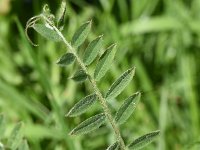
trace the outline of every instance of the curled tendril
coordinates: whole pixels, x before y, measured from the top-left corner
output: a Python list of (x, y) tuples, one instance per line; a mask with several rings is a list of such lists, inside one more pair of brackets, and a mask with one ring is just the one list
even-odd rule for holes
[(48, 25), (52, 26), (54, 25), (54, 21), (55, 17), (52, 13), (51, 15), (49, 7), (46, 3), (43, 8), (43, 12), (39, 15), (35, 16), (31, 18), (27, 21), (25, 30), (25, 34), (29, 42), (34, 46), (39, 46), (39, 45), (34, 43), (30, 38), (28, 34), (28, 29), (30, 28), (34, 28), (34, 26), (37, 22), (41, 20), (48, 24)]
[(27, 22), (25, 30), (25, 33), (28, 40), (33, 46), (38, 46), (38, 44), (35, 44), (30, 38), (28, 34), (28, 30), (29, 28), (33, 28), (34, 24), (40, 20), (41, 20), (41, 15), (36, 15), (38, 16), (35, 16), (29, 19)]
[(45, 13), (50, 14), (50, 10), (48, 4), (45, 4), (43, 7), (43, 13)]

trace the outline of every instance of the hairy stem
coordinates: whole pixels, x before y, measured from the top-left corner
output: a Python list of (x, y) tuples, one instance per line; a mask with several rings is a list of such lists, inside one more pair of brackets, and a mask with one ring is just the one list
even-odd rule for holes
[[(120, 131), (115, 121), (107, 104), (106, 100), (103, 96), (97, 85), (97, 84), (94, 78), (89, 73), (87, 68), (84, 64), (80, 58), (77, 54), (76, 51), (71, 45), (65, 38), (61, 32), (53, 25), (52, 26), (54, 29), (62, 39), (62, 40), (65, 44), (68, 49), (69, 47), (69, 51), (75, 55), (76, 59), (80, 66), (86, 73), (88, 76), (90, 82), (93, 87), (95, 92), (97, 95), (102, 106), (106, 116), (112, 127), (117, 137), (118, 142), (119, 140), (121, 150), (125, 150), (125, 144), (122, 137), (120, 133)], [(45, 19), (46, 21), (51, 24), (51, 23), (46, 17)]]

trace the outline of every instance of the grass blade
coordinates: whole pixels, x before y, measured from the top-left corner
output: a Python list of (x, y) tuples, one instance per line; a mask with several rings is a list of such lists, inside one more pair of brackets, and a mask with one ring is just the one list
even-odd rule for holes
[(47, 39), (57, 42), (61, 41), (62, 40), (60, 36), (55, 32), (57, 31), (55, 31), (49, 27), (48, 27), (43, 24), (34, 24), (33, 26), (34, 30), (38, 32), (39, 34)]
[(73, 117), (77, 116), (85, 112), (86, 112), (86, 110), (96, 102), (97, 98), (96, 94), (93, 94), (89, 95), (80, 100), (79, 102), (74, 105), (74, 106), (69, 112), (66, 116)]
[(97, 64), (94, 74), (94, 76), (95, 80), (99, 81), (106, 73), (110, 67), (111, 65), (109, 64), (112, 64), (116, 51), (116, 45), (114, 44), (112, 45), (106, 49), (106, 50), (100, 58), (98, 63)]
[(135, 73), (135, 67), (132, 68), (124, 72), (111, 86), (107, 93), (105, 98), (108, 100), (114, 98), (120, 94), (130, 82), (132, 79)]
[(17, 148), (20, 144), (22, 140), (23, 135), (22, 132), (22, 124), (23, 126), (22, 122), (18, 123), (17, 123), (12, 131), (9, 139), (8, 140), (8, 147), (9, 147), (13, 150), (17, 149)]
[(116, 115), (115, 119), (118, 124), (123, 124), (131, 115), (136, 107), (136, 106), (138, 103), (140, 99), (141, 95), (138, 91), (137, 93), (127, 98), (117, 112)]
[(74, 62), (75, 58), (74, 54), (70, 53), (67, 53), (62, 56), (61, 57), (57, 62), (58, 65), (62, 67), (72, 64)]
[(91, 27), (92, 21), (89, 21), (87, 22), (81, 26), (80, 27), (75, 33), (73, 36), (72, 41), (73, 42), (71, 42), (74, 47), (76, 48), (78, 47), (84, 42), (88, 35), (90, 31)]
[(72, 79), (77, 82), (82, 82), (86, 80), (88, 76), (85, 72), (85, 71), (81, 69), (77, 71), (76, 71), (74, 75), (71, 79)]
[(0, 114), (0, 134), (1, 132), (0, 137), (0, 141), (2, 137), (3, 138), (5, 130), (5, 119), (3, 114)]
[(84, 61), (85, 65), (88, 65), (92, 63), (93, 61), (97, 56), (99, 51), (102, 47), (102, 43), (103, 39), (102, 41), (102, 36), (100, 36), (98, 37), (89, 44), (85, 51), (85, 52), (83, 59), (83, 63)]
[(70, 135), (76, 135), (85, 134), (90, 132), (94, 130), (99, 128), (105, 121), (106, 117), (104, 113), (100, 113), (102, 114), (98, 114), (89, 118), (81, 123), (75, 128), (70, 132)]
[(138, 150), (144, 147), (154, 141), (156, 137), (160, 134), (160, 131), (153, 131), (153, 132), (146, 134), (140, 137), (135, 140), (128, 146), (130, 148), (128, 149), (134, 150)]

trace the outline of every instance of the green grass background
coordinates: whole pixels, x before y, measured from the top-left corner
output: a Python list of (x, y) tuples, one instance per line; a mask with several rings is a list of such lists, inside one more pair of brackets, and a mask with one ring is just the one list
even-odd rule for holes
[[(68, 40), (70, 40), (74, 32), (80, 25), (88, 20), (92, 19), (93, 23), (92, 30), (86, 42), (79, 51), (81, 54), (88, 43), (97, 36), (103, 34), (105, 47), (113, 43), (117, 44), (118, 52), (110, 70), (99, 84), (100, 89), (104, 92), (108, 89), (112, 82), (123, 72), (132, 66), (136, 66), (136, 75), (131, 83), (117, 99), (109, 102), (113, 113), (119, 108), (125, 98), (137, 91), (143, 92), (141, 101), (133, 115), (121, 128), (122, 133), (126, 143), (148, 132), (159, 129), (161, 130), (161, 134), (157, 141), (147, 147), (146, 150), (196, 150), (200, 149), (200, 109), (200, 78), (200, 0), (94, 0), (67, 0), (67, 18), (65, 28), (63, 33)], [(5, 115), (7, 122), (7, 129), (5, 134), (1, 134), (2, 141), (5, 141), (14, 124), (20, 121), (24, 121), (24, 133), (29, 143), (31, 149), (36, 150), (99, 150), (106, 149), (106, 146), (114, 142), (114, 136), (109, 126), (104, 126), (98, 130), (88, 135), (73, 137), (69, 136), (68, 132), (83, 120), (93, 115), (101, 110), (98, 104), (93, 107), (87, 113), (75, 118), (65, 118), (64, 116), (73, 105), (76, 102), (86, 95), (92, 92), (88, 82), (81, 84), (77, 84), (67, 78), (75, 72), (76, 64), (65, 68), (61, 68), (56, 65), (56, 61), (66, 50), (63, 44), (50, 42), (44, 39), (30, 29), (30, 35), (33, 40), (41, 46), (33, 47), (26, 39), (24, 33), (25, 24), (28, 19), (34, 15), (39, 14), (44, 4), (48, 3), (53, 13), (57, 12), (60, 2), (59, 0), (47, 0), (43, 1), (35, 0), (11, 0), (8, 4), (11, 6), (8, 12), (0, 12), (0, 112)], [(7, 0), (1, 0), (0, 5), (5, 7)], [(94, 69), (95, 65), (90, 68)]]

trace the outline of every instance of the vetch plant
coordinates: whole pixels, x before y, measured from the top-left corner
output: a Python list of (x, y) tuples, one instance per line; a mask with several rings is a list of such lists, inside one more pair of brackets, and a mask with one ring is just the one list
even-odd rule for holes
[(66, 9), (66, 4), (63, 0), (60, 10), (60, 15), (56, 17), (50, 12), (48, 5), (45, 5), (42, 13), (29, 19), (26, 26), (26, 34), (29, 41), (35, 46), (38, 44), (34, 44), (30, 39), (28, 35), (28, 29), (32, 28), (36, 31), (42, 36), (50, 40), (57, 42), (63, 42), (67, 49), (67, 51), (57, 62), (58, 65), (63, 67), (73, 63), (75, 61), (77, 61), (79, 65), (79, 68), (71, 78), (72, 79), (77, 82), (83, 82), (88, 80), (93, 89), (93, 93), (91, 93), (87, 96), (83, 98), (77, 103), (69, 111), (66, 115), (68, 117), (75, 117), (80, 115), (87, 111), (96, 101), (99, 101), (102, 107), (102, 112), (91, 117), (87, 119), (81, 123), (70, 132), (70, 135), (77, 135), (89, 133), (99, 128), (103, 124), (108, 121), (111, 126), (116, 137), (116, 142), (108, 147), (107, 150), (115, 150), (119, 149), (123, 150), (128, 149), (140, 149), (150, 143), (159, 135), (159, 131), (155, 131), (147, 134), (135, 140), (131, 144), (126, 144), (120, 132), (119, 126), (127, 121), (133, 112), (141, 97), (141, 93), (137, 92), (131, 96), (127, 98), (117, 112), (114, 117), (107, 103), (111, 99), (113, 99), (119, 95), (126, 87), (131, 81), (135, 73), (135, 67), (132, 67), (126, 71), (111, 85), (105, 96), (99, 88), (97, 83), (105, 76), (110, 67), (110, 65), (113, 61), (116, 51), (116, 45), (114, 44), (108, 47), (100, 57), (97, 62), (96, 67), (93, 73), (89, 73), (88, 67), (97, 57), (101, 48), (103, 47), (103, 37), (99, 36), (89, 43), (86, 49), (83, 57), (78, 55), (77, 50), (85, 41), (91, 29), (92, 21), (89, 21), (80, 26), (73, 36), (71, 41), (67, 41), (61, 31), (63, 30), (65, 19), (64, 20)]

